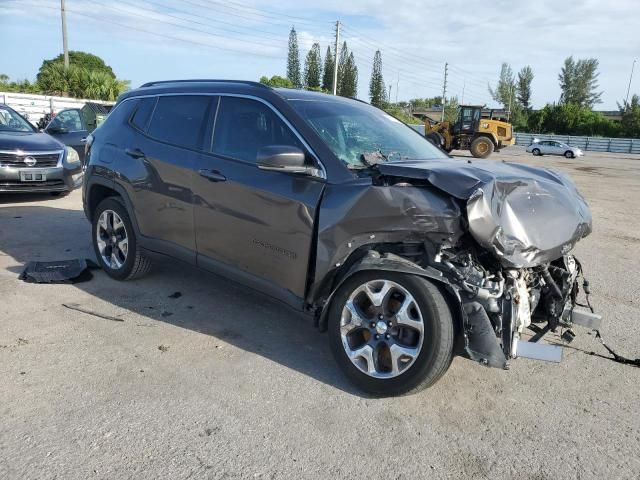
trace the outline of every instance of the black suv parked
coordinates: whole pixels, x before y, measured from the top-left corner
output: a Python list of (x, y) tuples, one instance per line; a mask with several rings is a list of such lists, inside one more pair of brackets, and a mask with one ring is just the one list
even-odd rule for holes
[(54, 194), (64, 193), (80, 186), (82, 179), (82, 170), (79, 156), (75, 150), (68, 148), (45, 133), (41, 133), (19, 114), (5, 104), (0, 104), (0, 192), (50, 192)]
[(103, 125), (90, 136), (83, 198), (98, 261), (111, 277), (123, 280), (140, 276), (149, 269), (151, 252), (166, 254), (247, 284), (313, 316), (321, 330), (328, 330), (332, 349), (341, 368), (360, 388), (382, 395), (403, 393), (433, 384), (447, 369), (455, 352), (493, 367), (504, 367), (515, 355), (555, 359), (555, 347), (519, 341), (522, 331), (533, 322), (547, 322), (550, 328), (571, 323), (581, 266), (569, 253), (577, 241), (591, 232), (591, 216), (587, 205), (570, 180), (557, 172), (515, 164), (450, 158), (410, 128), (380, 110), (358, 101), (297, 90), (273, 89), (252, 82), (199, 80), (149, 83), (122, 96)]

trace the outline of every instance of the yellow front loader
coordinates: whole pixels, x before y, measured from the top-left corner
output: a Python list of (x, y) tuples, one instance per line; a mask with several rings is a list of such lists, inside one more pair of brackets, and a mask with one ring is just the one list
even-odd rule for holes
[(507, 122), (498, 120), (481, 118), (483, 106), (461, 105), (458, 114), (458, 118), (454, 124), (446, 120), (436, 123), (427, 119), (425, 126), (425, 136), (437, 146), (448, 152), (455, 150), (470, 150), (473, 156), (477, 158), (485, 158), (495, 151), (499, 151), (502, 148), (515, 143), (512, 125)]

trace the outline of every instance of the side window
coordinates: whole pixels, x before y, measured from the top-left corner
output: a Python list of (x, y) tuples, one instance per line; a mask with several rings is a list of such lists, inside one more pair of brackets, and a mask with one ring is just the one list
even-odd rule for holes
[(157, 97), (151, 97), (149, 98), (145, 98), (140, 101), (131, 119), (131, 124), (141, 131), (146, 132), (148, 124), (152, 114), (157, 101)]
[(208, 96), (201, 96), (177, 95), (159, 97), (148, 128), (148, 134), (158, 140), (182, 147), (193, 149), (200, 149), (204, 132), (206, 128), (207, 113), (214, 97)]
[(220, 105), (216, 122), (212, 149), (213, 153), (252, 163), (256, 161), (258, 151), (263, 147), (274, 145), (292, 145), (304, 150), (304, 146), (287, 126), (272, 109), (258, 101), (249, 99), (232, 97), (221, 97)]
[(57, 114), (51, 122), (48, 128), (52, 128), (59, 129), (63, 128), (70, 132), (83, 130), (80, 114), (78, 110), (72, 109), (74, 110), (64, 110)]

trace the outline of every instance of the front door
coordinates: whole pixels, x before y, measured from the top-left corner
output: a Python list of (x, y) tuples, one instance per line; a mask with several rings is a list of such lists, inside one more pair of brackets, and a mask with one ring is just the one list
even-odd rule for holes
[(83, 123), (79, 109), (67, 109), (60, 112), (53, 118), (45, 130), (46, 133), (52, 136), (64, 144), (73, 148), (78, 154), (82, 163), (84, 164), (85, 148), (86, 139), (88, 132)]
[(305, 146), (271, 107), (255, 99), (222, 96), (219, 103), (210, 155), (203, 156), (194, 180), (194, 201), (198, 263), (205, 268), (242, 275), (245, 283), (252, 283), (263, 291), (294, 304), (304, 297), (310, 256), (313, 247), (314, 223), (324, 184), (323, 180), (280, 172), (261, 170), (256, 166), (256, 156), (260, 148), (273, 145), (294, 145), (306, 151)]

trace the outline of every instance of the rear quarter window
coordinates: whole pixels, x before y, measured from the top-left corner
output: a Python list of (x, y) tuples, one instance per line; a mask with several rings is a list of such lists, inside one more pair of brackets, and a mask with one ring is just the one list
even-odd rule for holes
[(145, 98), (140, 100), (136, 109), (133, 114), (131, 119), (131, 123), (134, 127), (143, 132), (146, 132), (150, 119), (157, 101), (157, 97), (151, 97), (149, 98)]

